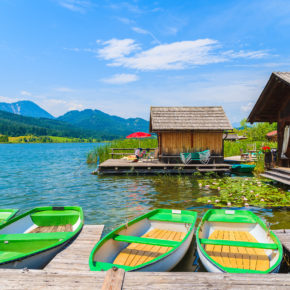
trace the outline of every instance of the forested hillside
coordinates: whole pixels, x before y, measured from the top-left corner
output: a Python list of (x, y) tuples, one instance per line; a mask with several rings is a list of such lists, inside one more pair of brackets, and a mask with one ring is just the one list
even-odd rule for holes
[(27, 135), (44, 136), (50, 135), (53, 136), (73, 137), (80, 138), (86, 138), (93, 137), (94, 133), (83, 129), (77, 128), (71, 125), (61, 121), (43, 118), (26, 117), (2, 111), (0, 111), (0, 134), (4, 135), (13, 136), (23, 136)]

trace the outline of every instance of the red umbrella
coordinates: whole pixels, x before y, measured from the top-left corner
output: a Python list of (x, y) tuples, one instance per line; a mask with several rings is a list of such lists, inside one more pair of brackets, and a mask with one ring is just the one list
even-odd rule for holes
[(127, 136), (126, 138), (142, 138), (151, 137), (151, 134), (146, 133), (142, 132), (136, 132), (134, 133), (133, 133)]
[[(137, 132), (133, 133), (127, 136), (126, 138), (140, 138), (138, 139), (143, 138), (151, 137), (151, 134), (150, 134), (143, 132)], [(139, 141), (139, 148), (140, 146), (140, 139)]]

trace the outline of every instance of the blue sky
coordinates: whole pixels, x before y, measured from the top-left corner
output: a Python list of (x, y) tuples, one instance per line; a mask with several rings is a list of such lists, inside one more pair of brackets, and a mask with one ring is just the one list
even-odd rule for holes
[(34, 101), (53, 115), (58, 116), (70, 110), (92, 108), (123, 117), (142, 117), (148, 120), (150, 106), (195, 106), (222, 105), (231, 121), (236, 122), (247, 116), (269, 78), (272, 71), (289, 71), (290, 59), (290, 1), (273, 0), (225, 1), (196, 0), (186, 1), (133, 1), (53, 0), (0, 0), (0, 101), (9, 102), (26, 99)]

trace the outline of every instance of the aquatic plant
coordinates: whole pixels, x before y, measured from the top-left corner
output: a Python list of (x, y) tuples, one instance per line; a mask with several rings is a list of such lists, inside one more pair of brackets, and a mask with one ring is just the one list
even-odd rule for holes
[[(269, 206), (273, 207), (282, 206), (290, 206), (290, 192), (274, 186), (268, 183), (265, 179), (253, 178), (239, 178), (225, 177), (218, 179), (207, 179), (207, 178), (198, 180), (200, 188), (216, 190), (217, 194), (211, 197), (211, 202), (216, 206), (235, 206), (258, 206), (262, 207)], [(196, 202), (208, 204), (208, 197), (199, 197)]]

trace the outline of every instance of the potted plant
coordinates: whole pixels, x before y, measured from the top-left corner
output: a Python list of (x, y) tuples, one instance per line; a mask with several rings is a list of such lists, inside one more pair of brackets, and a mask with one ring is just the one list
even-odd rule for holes
[(262, 151), (265, 155), (265, 165), (267, 169), (269, 169), (271, 165), (272, 161), (272, 157), (271, 148), (268, 146), (263, 146), (262, 149)]

